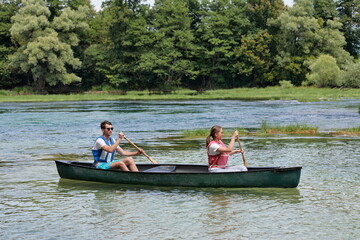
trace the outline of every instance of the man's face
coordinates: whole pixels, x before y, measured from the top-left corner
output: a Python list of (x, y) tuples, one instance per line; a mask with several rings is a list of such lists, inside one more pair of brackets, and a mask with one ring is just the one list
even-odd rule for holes
[(105, 124), (105, 128), (103, 129), (102, 130), (104, 135), (107, 136), (111, 136), (111, 135), (113, 131), (113, 126), (108, 124)]

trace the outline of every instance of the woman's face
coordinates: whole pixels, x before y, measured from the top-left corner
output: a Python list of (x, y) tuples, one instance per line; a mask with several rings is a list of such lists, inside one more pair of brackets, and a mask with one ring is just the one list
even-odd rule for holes
[(221, 127), (220, 131), (215, 134), (216, 139), (218, 140), (222, 140), (224, 133), (223, 134), (223, 130)]

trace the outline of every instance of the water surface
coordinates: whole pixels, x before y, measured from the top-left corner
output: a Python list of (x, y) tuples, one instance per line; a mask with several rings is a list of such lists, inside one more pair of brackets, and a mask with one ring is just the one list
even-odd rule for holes
[[(206, 158), (203, 139), (191, 140), (172, 140), (163, 138), (170, 136), (175, 136), (185, 129), (208, 128), (217, 123), (226, 128), (259, 128), (263, 119), (272, 124), (283, 125), (301, 123), (319, 127), (322, 132), (332, 131), (339, 128), (355, 127), (360, 125), (359, 100), (343, 100), (345, 101), (302, 103), (295, 101), (258, 101), (254, 102), (238, 101), (108, 101), (41, 103), (0, 103), (0, 174), (1, 212), (0, 237), (4, 239), (145, 239), (153, 238), (168, 239), (358, 239), (360, 235), (359, 175), (360, 138), (355, 136), (303, 136), (277, 135), (269, 137), (242, 136), (248, 163), (252, 166), (304, 166), (299, 187), (294, 189), (271, 189), (176, 188), (122, 185), (59, 179), (53, 160), (60, 159), (91, 161), (90, 148), (95, 138), (100, 134), (99, 123), (105, 119), (112, 121), (116, 132), (121, 130), (134, 142), (145, 149), (150, 156), (160, 163), (206, 163)], [(241, 156), (237, 154), (230, 159), (230, 165), (242, 163)], [(136, 162), (148, 162), (147, 158), (138, 156)], [(129, 144), (124, 144), (124, 149), (133, 150)]]

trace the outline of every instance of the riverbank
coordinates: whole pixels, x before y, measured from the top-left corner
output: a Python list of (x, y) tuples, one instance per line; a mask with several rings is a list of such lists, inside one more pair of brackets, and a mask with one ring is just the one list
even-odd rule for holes
[(165, 94), (154, 92), (145, 91), (111, 92), (88, 92), (73, 94), (49, 94), (45, 95), (25, 94), (19, 94), (14, 92), (2, 90), (0, 92), (0, 102), (43, 102), (66, 101), (91, 101), (114, 100), (140, 100), (144, 101), (155, 100), (238, 100), (254, 101), (259, 100), (295, 100), (303, 102), (314, 101), (332, 101), (342, 99), (360, 99), (360, 89), (334, 89), (324, 88), (302, 87), (283, 88), (281, 87), (268, 87), (266, 88), (241, 88), (221, 90), (211, 90), (203, 92), (199, 92), (185, 89), (177, 90), (169, 94)]

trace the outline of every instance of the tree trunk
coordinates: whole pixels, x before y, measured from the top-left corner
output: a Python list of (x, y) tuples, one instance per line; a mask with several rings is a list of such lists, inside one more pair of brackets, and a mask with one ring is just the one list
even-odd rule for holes
[(44, 94), (47, 93), (46, 88), (45, 90), (46, 80), (45, 75), (42, 74), (40, 77), (36, 78), (33, 73), (34, 83), (34, 89), (36, 93)]

